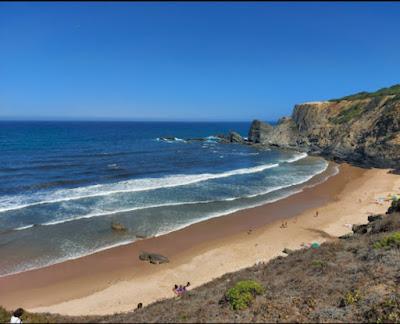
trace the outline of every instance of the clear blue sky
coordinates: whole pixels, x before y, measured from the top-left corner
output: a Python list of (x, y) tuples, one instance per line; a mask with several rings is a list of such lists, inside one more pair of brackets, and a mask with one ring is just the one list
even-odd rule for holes
[(400, 82), (400, 3), (261, 3), (213, 2), (165, 3), (106, 3), (4, 3), (0, 4), (0, 119), (86, 119), (173, 120), (249, 120), (256, 118), (271, 120), (290, 113), (295, 103), (333, 98), (364, 90), (370, 91)]

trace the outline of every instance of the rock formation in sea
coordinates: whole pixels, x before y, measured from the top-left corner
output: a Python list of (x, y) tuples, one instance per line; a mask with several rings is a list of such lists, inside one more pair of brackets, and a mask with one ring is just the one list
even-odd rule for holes
[(239, 133), (232, 131), (227, 134), (216, 134), (218, 135), (202, 138), (188, 138), (182, 139), (175, 137), (171, 136), (159, 137), (158, 140), (166, 142), (183, 142), (187, 143), (198, 142), (205, 142), (214, 141), (222, 144), (233, 143), (243, 144), (247, 143), (247, 140), (240, 135)]
[(364, 92), (339, 99), (320, 102), (311, 102), (295, 105), (292, 116), (281, 118), (275, 127), (258, 120), (254, 120), (249, 131), (248, 139), (252, 143), (258, 143), (269, 146), (275, 146), (283, 148), (290, 148), (324, 156), (332, 159), (345, 161), (361, 165), (400, 168), (400, 85), (396, 85), (389, 88), (385, 88), (373, 93)]

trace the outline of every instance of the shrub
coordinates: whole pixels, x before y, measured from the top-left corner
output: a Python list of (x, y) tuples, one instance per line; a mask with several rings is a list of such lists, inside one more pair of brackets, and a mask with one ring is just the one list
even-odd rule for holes
[(347, 305), (351, 305), (355, 303), (356, 303), (361, 300), (361, 296), (358, 290), (352, 290), (354, 291), (347, 292), (344, 297), (345, 304)]
[(398, 84), (387, 88), (383, 88), (377, 91), (373, 92), (361, 92), (351, 95), (336, 99), (332, 99), (328, 101), (335, 102), (342, 100), (360, 100), (370, 98), (385, 96), (390, 95), (399, 95), (400, 93), (400, 84)]
[(341, 124), (346, 123), (355, 118), (359, 117), (363, 112), (363, 110), (362, 105), (358, 104), (355, 104), (340, 112), (339, 115), (331, 119), (332, 122), (336, 124)]
[(10, 321), (11, 313), (7, 311), (7, 310), (0, 306), (0, 323), (6, 323)]
[(227, 299), (233, 308), (233, 309), (238, 310), (244, 309), (250, 306), (255, 296), (262, 294), (264, 290), (262, 286), (257, 282), (253, 280), (244, 280), (236, 283), (234, 287), (229, 289), (226, 294)]
[(313, 260), (312, 262), (312, 266), (316, 268), (323, 268), (327, 265), (326, 264), (324, 261), (320, 260)]
[(392, 247), (400, 247), (400, 232), (396, 232), (392, 234), (387, 236), (386, 236), (380, 240), (374, 243), (373, 246), (376, 250), (377, 249), (383, 248), (388, 249)]
[(399, 295), (395, 296), (390, 296), (383, 301), (379, 304), (374, 305), (365, 313), (365, 317), (368, 322), (385, 323), (389, 322), (394, 323), (400, 323), (400, 302)]

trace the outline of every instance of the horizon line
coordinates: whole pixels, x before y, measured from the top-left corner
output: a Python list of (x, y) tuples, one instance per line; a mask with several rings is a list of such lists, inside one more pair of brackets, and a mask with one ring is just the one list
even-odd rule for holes
[[(255, 119), (241, 120), (178, 120), (180, 119), (174, 120), (164, 120), (154, 119), (156, 120), (148, 119), (137, 119), (139, 120), (129, 119), (126, 120), (122, 119), (12, 119), (14, 118), (6, 119), (0, 118), (0, 122), (145, 122), (167, 122), (198, 123), (203, 123), (208, 122), (212, 123), (225, 122), (251, 123)], [(276, 120), (270, 119), (259, 119), (260, 120), (268, 121), (272, 122)]]

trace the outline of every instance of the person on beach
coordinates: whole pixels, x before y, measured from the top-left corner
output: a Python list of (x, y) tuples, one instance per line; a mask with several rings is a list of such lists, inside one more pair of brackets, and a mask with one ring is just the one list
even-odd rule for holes
[(187, 291), (186, 287), (187, 289), (190, 285), (190, 282), (186, 282), (188, 283), (184, 286), (183, 287), (183, 291), (186, 292)]
[(21, 318), (24, 312), (22, 308), (17, 308), (19, 309), (15, 310), (10, 320), (10, 323), (14, 323), (21, 324), (22, 322)]
[(179, 293), (179, 288), (177, 284), (175, 284), (172, 290), (173, 290), (173, 291), (178, 297)]
[(314, 217), (318, 217), (319, 213), (318, 210), (317, 210)]
[(190, 285), (190, 282), (186, 282), (188, 283), (184, 286), (183, 285), (179, 285), (179, 286), (175, 284), (173, 290), (175, 294), (179, 297), (183, 295), (183, 294), (187, 292), (187, 287), (191, 286)]

